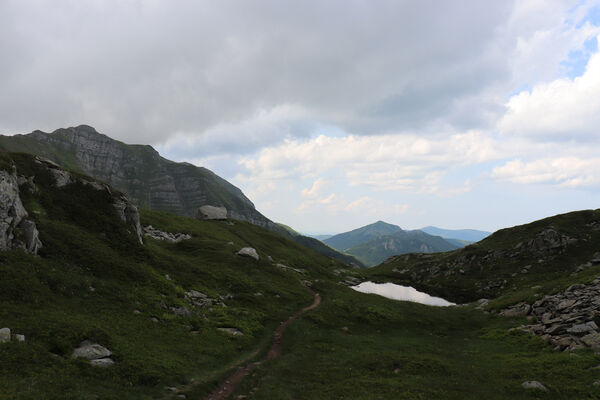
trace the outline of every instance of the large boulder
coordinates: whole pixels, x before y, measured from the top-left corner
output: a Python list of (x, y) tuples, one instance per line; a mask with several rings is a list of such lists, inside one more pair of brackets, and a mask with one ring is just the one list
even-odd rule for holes
[(10, 341), (11, 339), (11, 332), (10, 328), (4, 328), (0, 329), (0, 343), (5, 343)]
[(237, 255), (241, 256), (254, 258), (255, 260), (259, 260), (259, 256), (257, 252), (254, 248), (250, 247), (244, 247), (237, 252)]
[(208, 205), (204, 205), (199, 208), (197, 214), (197, 219), (208, 220), (227, 220), (227, 209), (224, 207), (219, 207)]
[(111, 356), (112, 352), (106, 348), (96, 343), (87, 340), (82, 342), (81, 342), (79, 347), (74, 350), (71, 357), (74, 358), (84, 358), (90, 360), (95, 360), (105, 358)]

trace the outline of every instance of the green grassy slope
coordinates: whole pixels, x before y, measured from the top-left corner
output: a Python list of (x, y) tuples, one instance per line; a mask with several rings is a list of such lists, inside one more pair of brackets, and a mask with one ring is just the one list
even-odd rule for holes
[(600, 273), (600, 265), (587, 264), (600, 249), (600, 210), (586, 210), (554, 216), (523, 225), (500, 230), (482, 241), (448, 253), (425, 255), (413, 254), (395, 257), (368, 271), (368, 278), (385, 281), (392, 281), (413, 286), (421, 290), (458, 302), (473, 301), (479, 298), (494, 298), (503, 296), (503, 303), (520, 300), (532, 300), (546, 293), (556, 292), (572, 283), (588, 282)]
[[(359, 294), (349, 289), (323, 283), (317, 287), (323, 296), (323, 305), (289, 327), (282, 357), (264, 365), (240, 387), (233, 397), (247, 395), (256, 400), (303, 399), (309, 400), (350, 399), (364, 400), (375, 399), (473, 399), (596, 399), (600, 394), (600, 388), (592, 384), (600, 376), (596, 367), (599, 358), (590, 351), (571, 353), (554, 351), (539, 338), (506, 330), (517, 322), (466, 308), (435, 308), (407, 302), (396, 302), (374, 295)], [(538, 380), (548, 387), (549, 393), (528, 392), (520, 386), (526, 380)]]
[[(363, 266), (360, 261), (351, 256), (338, 252), (316, 240), (297, 234), (293, 229), (275, 224), (256, 210), (251, 201), (236, 187), (207, 169), (187, 163), (178, 163), (162, 158), (151, 146), (126, 144), (99, 133), (92, 127), (83, 125), (73, 128), (59, 129), (51, 133), (36, 131), (28, 135), (0, 136), (0, 150), (40, 155), (74, 171), (86, 174), (111, 185), (127, 194), (138, 206), (159, 211), (169, 211), (180, 215), (195, 216), (199, 206), (207, 204), (222, 206), (228, 209), (233, 218), (249, 221), (269, 229), (329, 257), (336, 258), (347, 263), (353, 263)], [(168, 197), (172, 186), (177, 192), (176, 196)], [(94, 142), (91, 148), (86, 148), (85, 141)], [(101, 148), (104, 153), (99, 155), (96, 147)]]
[[(111, 206), (112, 194), (77, 183), (56, 189), (48, 172), (26, 155), (12, 155), (20, 174), (35, 176), (36, 192), (22, 186), (22, 200), (38, 226), (43, 244), (39, 258), (17, 251), (0, 252), (0, 325), (26, 335), (26, 341), (0, 344), (0, 399), (166, 399), (165, 386), (185, 387), (186, 398), (203, 398), (230, 370), (256, 350), (265, 349), (277, 324), (312, 301), (312, 296), (300, 283), (301, 278), (310, 280), (323, 298), (323, 304), (288, 326), (282, 356), (264, 364), (242, 384), (233, 398), (252, 391), (254, 399), (480, 399), (531, 398), (566, 399), (597, 398), (600, 389), (592, 384), (599, 377), (595, 367), (600, 359), (588, 350), (566, 353), (556, 352), (537, 338), (506, 330), (524, 321), (502, 318), (468, 308), (435, 308), (362, 294), (338, 284), (344, 264), (325, 257), (272, 232), (243, 222), (200, 221), (163, 212), (142, 211), (142, 225), (150, 224), (165, 231), (190, 233), (193, 239), (172, 243), (147, 239), (143, 246), (127, 231)], [(86, 361), (70, 359), (71, 350), (86, 338), (112, 349), (116, 365), (105, 369), (91, 367)], [(218, 303), (211, 308), (193, 308), (183, 294), (192, 289), (203, 292)], [(550, 388), (549, 394), (527, 394), (519, 385), (526, 380), (539, 380)], [(260, 261), (234, 255), (243, 245), (257, 248)], [(171, 308), (186, 306), (193, 312), (189, 319), (175, 314)], [(219, 326), (240, 329), (244, 336), (231, 336), (218, 330)], [(11, 158), (0, 152), (0, 168), (10, 167)], [(281, 263), (296, 269), (281, 269), (273, 263)], [(365, 270), (353, 270), (351, 274), (366, 274)]]
[[(110, 203), (110, 195), (79, 183), (58, 189), (45, 169), (32, 162), (30, 156), (13, 155), (20, 175), (34, 176), (38, 191), (32, 194), (22, 189), (22, 200), (37, 224), (44, 245), (39, 258), (16, 251), (0, 252), (0, 324), (26, 336), (26, 342), (0, 345), (0, 398), (41, 399), (90, 398), (93, 394), (105, 398), (150, 398), (162, 393), (162, 386), (184, 383), (194, 377), (202, 390), (208, 391), (237, 359), (265, 344), (277, 323), (311, 301), (312, 297), (300, 283), (300, 279), (322, 279), (333, 275), (328, 270), (344, 266), (273, 233), (245, 222), (199, 221), (162, 212), (143, 211), (142, 222), (167, 231), (190, 233), (194, 238), (176, 244), (148, 239), (142, 247), (119, 220)], [(91, 368), (85, 361), (70, 359), (70, 352), (84, 339), (96, 341), (114, 352), (117, 365), (108, 369)], [(188, 319), (175, 315), (170, 308), (184, 306), (193, 309), (184, 297), (184, 291), (197, 290), (226, 305), (196, 310), (197, 314)], [(243, 246), (254, 246), (262, 258), (258, 261), (234, 255)], [(217, 327), (234, 327), (245, 335), (233, 337), (218, 331)], [(275, 261), (307, 272), (284, 271), (267, 260), (268, 255)]]
[(426, 253), (450, 251), (462, 246), (451, 242), (438, 236), (432, 236), (420, 231), (405, 231), (401, 230), (391, 235), (381, 236), (359, 244), (345, 250), (346, 253), (354, 256), (368, 266), (378, 265), (389, 257), (400, 254), (415, 252)]

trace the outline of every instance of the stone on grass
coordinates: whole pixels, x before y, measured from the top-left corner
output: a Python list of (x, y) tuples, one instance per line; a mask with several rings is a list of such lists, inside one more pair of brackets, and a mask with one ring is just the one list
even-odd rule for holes
[(227, 220), (227, 209), (224, 207), (219, 207), (207, 205), (199, 207), (197, 214), (197, 219), (210, 220)]
[(240, 331), (234, 328), (228, 328), (222, 327), (217, 329), (222, 332), (227, 333), (234, 336), (240, 336), (244, 334)]
[(14, 337), (15, 340), (19, 342), (24, 342), (25, 340), (25, 335), (21, 334), (15, 334)]
[(10, 341), (11, 339), (11, 333), (10, 328), (4, 328), (0, 329), (0, 343), (5, 343)]
[(108, 357), (113, 353), (106, 348), (96, 343), (87, 340), (82, 342), (81, 342), (79, 347), (74, 350), (72, 354), (72, 358), (85, 358), (90, 360), (94, 360), (103, 358)]
[(540, 390), (545, 392), (549, 390), (544, 386), (544, 385), (537, 381), (526, 381), (522, 383), (522, 388), (530, 390), (528, 389)]
[(244, 247), (237, 252), (237, 255), (254, 258), (255, 260), (259, 260), (259, 256), (257, 252), (254, 248), (250, 247)]
[(96, 359), (90, 360), (90, 364), (93, 366), (98, 367), (109, 367), (113, 365), (114, 363), (114, 361), (110, 358), (99, 358), (101, 359)]

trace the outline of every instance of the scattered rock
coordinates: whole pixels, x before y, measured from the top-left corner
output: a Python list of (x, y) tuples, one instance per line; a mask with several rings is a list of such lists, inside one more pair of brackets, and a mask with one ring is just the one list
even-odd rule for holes
[(537, 381), (526, 381), (522, 383), (522, 388), (530, 390), (528, 389), (540, 390), (545, 392), (549, 391), (548, 390), (544, 385)]
[(531, 309), (531, 305), (524, 303), (520, 303), (508, 309), (502, 310), (499, 314), (506, 317), (512, 317), (523, 316), (528, 315)]
[(255, 260), (259, 260), (259, 256), (257, 252), (254, 248), (250, 247), (245, 247), (241, 249), (235, 254), (242, 256), (254, 258)]
[(82, 342), (81, 342), (79, 347), (74, 350), (71, 357), (74, 358), (85, 358), (89, 360), (95, 360), (105, 358), (111, 356), (112, 352), (106, 348), (96, 343), (87, 340)]
[(101, 359), (96, 359), (90, 360), (90, 364), (93, 366), (98, 367), (109, 367), (113, 365), (114, 365), (114, 361), (110, 358), (99, 358)]
[(186, 318), (191, 318), (192, 315), (190, 311), (184, 306), (180, 307), (172, 307), (170, 308), (172, 312), (176, 315)]
[(227, 220), (227, 209), (224, 207), (219, 207), (208, 205), (204, 205), (199, 208), (197, 214), (197, 219), (208, 220)]
[(16, 334), (15, 333), (14, 338), (17, 342), (25, 342), (25, 335), (21, 334)]
[(11, 339), (11, 332), (10, 328), (4, 328), (0, 329), (0, 343), (5, 343), (10, 341)]
[(192, 239), (191, 235), (183, 233), (171, 233), (163, 231), (153, 227), (152, 225), (147, 225), (149, 226), (143, 227), (143, 234), (157, 240), (161, 240), (173, 243), (177, 243), (182, 241)]
[(218, 329), (218, 330), (229, 334), (235, 336), (239, 336), (244, 335), (242, 332), (234, 328), (231, 328), (221, 327), (216, 329)]
[[(532, 304), (529, 311), (530, 317), (535, 317), (539, 323), (522, 327), (525, 330), (540, 337), (558, 350), (574, 350), (584, 347), (590, 347), (596, 350), (600, 350), (600, 329), (594, 320), (600, 316), (600, 279), (596, 279), (590, 284), (575, 284), (570, 286), (562, 292), (551, 295), (547, 295)], [(500, 312), (503, 315), (515, 315), (527, 309), (523, 302)]]

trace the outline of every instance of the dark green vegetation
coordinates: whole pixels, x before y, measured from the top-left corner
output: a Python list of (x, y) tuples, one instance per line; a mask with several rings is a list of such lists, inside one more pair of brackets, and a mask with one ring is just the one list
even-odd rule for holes
[(158, 211), (168, 211), (179, 215), (195, 217), (199, 207), (205, 205), (225, 207), (228, 211), (228, 218), (246, 221), (271, 230), (329, 257), (333, 257), (345, 262), (352, 262), (362, 266), (354, 257), (340, 253), (316, 240), (298, 234), (290, 228), (274, 223), (255, 209), (254, 205), (239, 189), (207, 169), (187, 163), (177, 163), (163, 158), (149, 145), (128, 145), (97, 132), (93, 127), (82, 125), (81, 126), (57, 130), (51, 133), (36, 131), (26, 135), (0, 136), (0, 150), (41, 155), (67, 168), (82, 173), (109, 184), (122, 191), (140, 207)]
[[(465, 308), (435, 308), (407, 302), (395, 302), (373, 295), (359, 294), (348, 289), (322, 283), (317, 289), (323, 294), (323, 305), (289, 327), (284, 346), (282, 357), (264, 365), (240, 387), (235, 395), (248, 395), (254, 387), (259, 389), (250, 398), (259, 400), (288, 399), (471, 399), (596, 399), (600, 394), (600, 389), (592, 385), (600, 374), (595, 368), (599, 359), (590, 350), (571, 353), (556, 352), (539, 338), (506, 330), (515, 322)], [(520, 385), (527, 380), (538, 380), (549, 388), (549, 393), (527, 393)]]
[(438, 236), (433, 236), (418, 230), (412, 231), (406, 231), (395, 225), (379, 221), (373, 224), (331, 237), (323, 241), (336, 249), (354, 256), (368, 266), (373, 266), (382, 262), (390, 256), (414, 252), (426, 253), (447, 251), (462, 247), (463, 244), (456, 242), (450, 242)]
[(544, 294), (556, 292), (574, 283), (587, 283), (600, 273), (600, 265), (591, 262), (596, 252), (600, 251), (600, 210), (586, 210), (554, 216), (528, 224), (500, 230), (482, 241), (452, 252), (436, 254), (413, 254), (394, 257), (383, 264), (366, 272), (370, 278), (381, 281), (392, 281), (413, 286), (418, 289), (457, 302), (473, 301), (480, 298), (500, 298), (496, 305), (506, 305), (522, 300), (532, 301)]
[[(119, 219), (111, 204), (112, 195), (78, 183), (56, 188), (46, 169), (25, 155), (13, 155), (19, 173), (35, 177), (37, 191), (33, 193), (23, 188), (21, 198), (39, 228), (44, 246), (38, 258), (15, 250), (0, 253), (0, 324), (26, 336), (27, 342), (0, 345), (0, 398), (39, 399), (84, 399), (96, 394), (103, 398), (144, 398), (162, 393), (164, 384), (177, 385), (195, 377), (202, 390), (209, 390), (237, 359), (267, 343), (274, 325), (311, 301), (312, 296), (300, 283), (300, 279), (323, 279), (334, 275), (329, 270), (344, 266), (271, 232), (245, 222), (199, 221), (167, 213), (144, 211), (141, 216), (143, 225), (150, 224), (166, 231), (190, 233), (193, 239), (174, 244), (150, 239), (142, 247)], [(109, 369), (91, 368), (86, 361), (69, 359), (73, 348), (86, 339), (98, 342), (114, 352), (117, 364)], [(192, 308), (183, 295), (193, 288), (226, 305), (200, 309), (190, 318), (179, 317), (170, 309), (185, 306)], [(259, 261), (234, 255), (243, 246), (255, 247), (261, 257)], [(217, 331), (217, 327), (233, 327), (243, 332), (244, 336), (233, 336)], [(275, 261), (307, 272), (284, 271), (267, 260), (270, 255)]]
[(469, 229), (462, 229), (454, 230), (438, 228), (433, 226), (428, 226), (420, 229), (420, 230), (431, 235), (440, 236), (446, 239), (454, 239), (461, 240), (469, 242), (475, 242), (479, 241), (483, 239), (491, 234), (491, 232)]
[[(337, 283), (348, 275), (359, 276), (370, 271), (351, 269), (268, 230), (240, 221), (200, 221), (164, 212), (142, 211), (142, 223), (169, 232), (191, 233), (192, 239), (173, 244), (148, 238), (141, 246), (117, 216), (111, 204), (115, 195), (77, 182), (57, 189), (49, 172), (26, 155), (0, 153), (0, 166), (10, 168), (14, 159), (19, 174), (33, 176), (37, 190), (30, 191), (27, 182), (21, 186), (21, 199), (39, 228), (43, 245), (38, 258), (19, 251), (0, 252), (0, 324), (26, 336), (26, 341), (0, 344), (0, 399), (166, 399), (165, 386), (178, 386), (190, 399), (203, 397), (239, 362), (267, 346), (278, 323), (312, 302), (312, 296), (299, 282), (307, 278), (324, 299), (322, 305), (291, 324), (286, 332), (282, 356), (264, 364), (239, 387), (237, 395), (255, 389), (252, 399), (518, 399), (522, 398), (597, 399), (600, 389), (592, 384), (598, 377), (598, 357), (586, 350), (569, 353), (556, 352), (536, 337), (506, 330), (524, 321), (502, 318), (468, 308), (435, 308), (362, 294)], [(105, 369), (91, 367), (88, 362), (69, 358), (74, 347), (87, 338), (111, 349), (116, 365)], [(193, 289), (204, 293), (216, 301), (212, 307), (196, 308), (185, 298), (185, 292)], [(520, 385), (524, 380), (539, 380), (551, 390), (547, 394), (526, 392)], [(261, 260), (238, 257), (235, 252), (246, 245), (257, 249)], [(219, 331), (219, 327), (237, 328), (244, 336), (232, 336)], [(193, 314), (186, 318), (172, 311), (186, 306)], [(581, 220), (593, 221), (598, 215), (593, 212)], [(298, 270), (280, 268), (273, 263), (281, 263)]]

